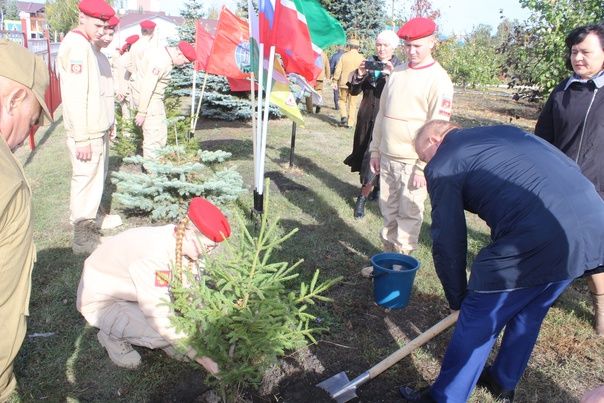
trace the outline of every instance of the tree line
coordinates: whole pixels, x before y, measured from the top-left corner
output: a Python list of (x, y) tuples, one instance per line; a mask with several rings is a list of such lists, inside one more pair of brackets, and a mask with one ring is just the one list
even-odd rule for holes
[[(478, 25), (468, 35), (441, 37), (435, 56), (449, 73), (456, 84), (466, 87), (477, 87), (494, 84), (506, 84), (518, 90), (518, 94), (536, 100), (548, 93), (562, 79), (570, 73), (565, 66), (564, 38), (576, 26), (595, 23), (604, 23), (604, 0), (517, 0), (532, 13), (526, 21), (509, 20), (502, 12), (500, 24), (495, 28), (485, 25)], [(442, 15), (429, 0), (412, 0), (407, 12), (388, 13), (386, 1), (362, 0), (320, 0), (321, 5), (340, 21), (347, 35), (361, 40), (366, 55), (373, 53), (374, 39), (380, 31), (389, 27), (396, 29), (409, 19), (418, 16), (433, 18), (438, 23)], [(77, 0), (47, 0), (46, 11), (51, 29), (64, 32), (70, 29), (77, 19)], [(209, 17), (217, 14), (215, 9), (205, 10), (198, 2), (189, 0), (185, 2), (182, 12), (187, 21), (182, 30), (192, 36), (192, 18)], [(238, 0), (236, 11), (243, 16), (247, 16), (247, 0)], [(334, 49), (327, 49), (330, 54)]]

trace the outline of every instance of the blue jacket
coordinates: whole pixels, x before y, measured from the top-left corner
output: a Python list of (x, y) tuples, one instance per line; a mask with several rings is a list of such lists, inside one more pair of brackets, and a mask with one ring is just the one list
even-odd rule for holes
[[(541, 139), (512, 126), (493, 126), (454, 131), (447, 135), (425, 170), (432, 207), (432, 230), (434, 264), (451, 308), (459, 309), (467, 289), (478, 291), (499, 291), (534, 286), (578, 277), (588, 271), (604, 264), (604, 203), (589, 180), (584, 177), (575, 163), (554, 147)], [(464, 210), (474, 213), (484, 220), (491, 230), (491, 242), (478, 253), (472, 264), (469, 283), (466, 279), (467, 233)]]

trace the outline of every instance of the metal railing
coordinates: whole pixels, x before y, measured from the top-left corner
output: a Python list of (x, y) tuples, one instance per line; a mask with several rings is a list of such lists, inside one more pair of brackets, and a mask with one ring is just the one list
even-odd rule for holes
[[(50, 77), (50, 83), (45, 95), (45, 100), (52, 115), (54, 112), (61, 102), (59, 81), (56, 74), (55, 65), (57, 55), (60, 43), (56, 42), (51, 42), (50, 39), (28, 39), (26, 33), (15, 31), (6, 31), (0, 30), (0, 39), (6, 39), (18, 43), (27, 48), (33, 53), (42, 57), (45, 63), (47, 64)], [(34, 135), (37, 129), (36, 125), (30, 132), (29, 140), (31, 149), (35, 149), (35, 144)]]

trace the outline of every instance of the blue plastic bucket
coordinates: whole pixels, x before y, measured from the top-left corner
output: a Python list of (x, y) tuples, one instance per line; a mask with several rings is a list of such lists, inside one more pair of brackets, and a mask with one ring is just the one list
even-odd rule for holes
[(371, 263), (373, 267), (373, 276), (374, 294), (375, 302), (381, 306), (392, 309), (403, 308), (408, 304), (411, 293), (415, 275), (420, 266), (420, 264), (418, 260), (410, 256), (397, 253), (381, 253), (371, 257)]

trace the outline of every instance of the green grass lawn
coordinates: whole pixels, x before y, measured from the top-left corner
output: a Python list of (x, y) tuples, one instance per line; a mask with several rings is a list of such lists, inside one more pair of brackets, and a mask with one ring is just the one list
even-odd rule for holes
[[(430, 256), (429, 207), (422, 232), (420, 249), (415, 253), (422, 265), (416, 277), (410, 305), (406, 309), (389, 311), (374, 305), (371, 282), (360, 277), (357, 273), (380, 248), (378, 233), (382, 221), (376, 203), (369, 203), (364, 220), (354, 220), (352, 211), (359, 186), (358, 178), (342, 162), (351, 150), (353, 130), (336, 127), (336, 111), (324, 106), (321, 114), (307, 116), (305, 128), (298, 128), (293, 169), (289, 167), (291, 122), (284, 120), (270, 122), (265, 173), (271, 180), (271, 213), (280, 216), (283, 231), (299, 227), (299, 233), (274, 254), (275, 259), (294, 261), (303, 258), (302, 277), (307, 279), (317, 267), (325, 277), (344, 276), (344, 280), (329, 293), (335, 302), (318, 306), (316, 313), (331, 330), (322, 335), (318, 344), (290, 354), (267, 373), (259, 390), (249, 394), (250, 400), (261, 402), (305, 402), (330, 401), (313, 385), (345, 369), (351, 380), (448, 314), (448, 308)], [(199, 396), (208, 388), (203, 384), (205, 373), (195, 366), (171, 360), (161, 352), (141, 349), (144, 365), (133, 371), (115, 367), (97, 341), (95, 329), (88, 327), (75, 308), (75, 297), (84, 258), (73, 256), (70, 247), (71, 228), (68, 223), (70, 166), (61, 119), (37, 135), (38, 147), (32, 154), (25, 146), (18, 152), (33, 188), (35, 232), (38, 258), (34, 271), (28, 333), (14, 367), (20, 384), (14, 401), (96, 401), (171, 401), (175, 402), (202, 401)], [(584, 281), (578, 280), (548, 314), (528, 369), (517, 390), (517, 402), (577, 402), (584, 391), (604, 383), (604, 340), (594, 337), (591, 325), (591, 306)], [(399, 402), (397, 386), (403, 384), (425, 385), (434, 381), (450, 334), (449, 330), (360, 389), (358, 393), (363, 402)], [(535, 110), (501, 95), (461, 92), (456, 96), (455, 119), (466, 126), (511, 123), (529, 129), (534, 126)], [(197, 135), (205, 149), (220, 149), (234, 153), (228, 164), (237, 166), (250, 190), (232, 208), (249, 215), (253, 175), (251, 128), (248, 124), (204, 121)], [(488, 239), (486, 227), (477, 217), (469, 215), (469, 252), (472, 257)], [(477, 389), (471, 398), (474, 403), (494, 401), (486, 391)], [(123, 216), (126, 226), (141, 225), (145, 220)], [(107, 194), (106, 201), (119, 213), (119, 205)], [(119, 160), (112, 158), (112, 169), (119, 169)]]

